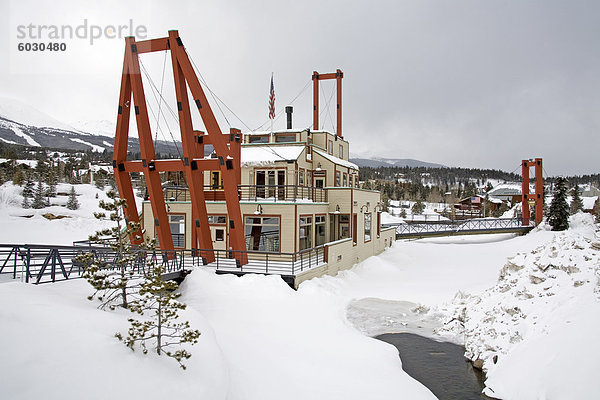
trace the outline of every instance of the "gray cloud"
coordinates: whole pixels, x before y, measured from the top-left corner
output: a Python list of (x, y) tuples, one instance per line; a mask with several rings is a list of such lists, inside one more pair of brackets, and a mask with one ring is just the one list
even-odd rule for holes
[[(76, 24), (84, 18), (101, 23), (118, 23), (131, 19), (148, 27), (149, 37), (165, 36), (168, 29), (178, 28), (188, 50), (212, 89), (253, 129), (266, 122), (269, 75), (274, 72), (278, 109), (283, 107), (309, 82), (312, 71), (331, 72), (340, 67), (344, 72), (344, 133), (354, 153), (368, 153), (388, 157), (410, 157), (450, 165), (513, 170), (522, 158), (543, 157), (548, 174), (597, 173), (596, 151), (600, 146), (600, 80), (596, 77), (600, 68), (599, 28), (600, 2), (531, 1), (523, 2), (489, 1), (344, 1), (328, 2), (314, 1), (216, 2), (50, 2), (44, 7), (28, 1), (2, 3), (4, 31), (0, 49), (6, 55), (16, 34), (5, 27), (25, 14), (34, 22), (49, 23), (66, 20)], [(114, 119), (122, 64), (123, 42), (107, 40), (94, 46), (73, 45), (76, 50), (62, 58), (48, 59), (52, 67), (81, 66), (75, 74), (10, 74), (11, 60), (1, 66), (0, 87), (3, 95), (17, 97), (61, 120)], [(311, 125), (311, 87), (295, 103), (295, 126)], [(163, 56), (153, 55), (143, 62), (159, 83)], [(323, 84), (324, 95), (328, 98), (333, 86)], [(244, 128), (233, 116), (227, 115), (232, 125)], [(330, 130), (329, 116), (320, 118)], [(225, 130), (228, 125), (215, 109)], [(172, 102), (171, 86), (166, 97)]]

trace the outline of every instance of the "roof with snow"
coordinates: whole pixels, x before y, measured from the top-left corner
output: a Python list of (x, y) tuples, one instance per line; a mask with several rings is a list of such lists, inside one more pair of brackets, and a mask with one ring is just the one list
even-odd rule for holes
[(241, 165), (246, 167), (249, 166), (268, 166), (280, 161), (296, 161), (305, 148), (305, 145), (284, 145), (286, 146), (276, 145), (271, 146), (265, 145), (245, 145), (241, 147)]
[(357, 165), (353, 163), (328, 154), (318, 150), (317, 149), (313, 147), (313, 151), (328, 160), (338, 165), (339, 165), (357, 170), (360, 168)]

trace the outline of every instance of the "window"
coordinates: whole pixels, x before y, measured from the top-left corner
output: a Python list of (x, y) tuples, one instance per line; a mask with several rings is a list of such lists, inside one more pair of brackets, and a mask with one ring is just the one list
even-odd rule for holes
[(275, 141), (280, 143), (287, 142), (295, 142), (296, 140), (296, 135), (294, 134), (280, 134), (275, 136)]
[(312, 187), (312, 172), (308, 170), (306, 172), (306, 186)]
[(221, 171), (211, 171), (211, 189), (216, 190), (223, 190), (223, 180), (222, 178)]
[(171, 234), (173, 241), (173, 246), (177, 248), (185, 248), (185, 215), (179, 215), (169, 214), (169, 223)]
[(336, 179), (335, 186), (341, 186), (341, 173), (340, 171), (336, 171)]
[(224, 215), (208, 215), (208, 223), (211, 224), (226, 224), (226, 216)]
[(315, 218), (316, 246), (323, 245), (326, 241), (326, 225), (325, 216), (315, 216)]
[(299, 184), (300, 186), (304, 186), (304, 182), (305, 174), (304, 169), (300, 168), (299, 171)]
[(351, 174), (349, 177), (349, 187), (353, 187), (353, 177)]
[(339, 216), (339, 239), (349, 238), (349, 223), (350, 219), (348, 214), (344, 214)]
[(303, 217), (300, 217), (300, 250), (308, 249), (312, 248), (312, 216), (307, 216)]
[(270, 198), (276, 196), (281, 199), (285, 199), (285, 170), (270, 170), (266, 171), (256, 171), (256, 177), (255, 181), (256, 189), (256, 196), (262, 198)]
[(249, 138), (249, 143), (268, 143), (269, 141), (269, 136), (267, 135), (250, 135)]
[(347, 187), (348, 181), (347, 183), (348, 177), (347, 173), (343, 173), (343, 186), (346, 187)]
[(365, 213), (364, 218), (364, 242), (367, 242), (371, 240), (371, 218), (372, 214), (370, 213)]
[(328, 141), (328, 154), (333, 155), (333, 141)]
[(279, 225), (280, 217), (245, 217), (245, 238), (248, 251), (249, 250), (271, 252), (279, 252), (280, 234), (280, 229)]
[(224, 241), (224, 229), (216, 229), (215, 232), (215, 241)]
[(355, 176), (355, 187), (358, 188), (359, 188), (359, 180), (358, 176)]
[(342, 144), (340, 144), (339, 147), (339, 158), (342, 158), (343, 160), (344, 155), (344, 151), (343, 151), (344, 149)]

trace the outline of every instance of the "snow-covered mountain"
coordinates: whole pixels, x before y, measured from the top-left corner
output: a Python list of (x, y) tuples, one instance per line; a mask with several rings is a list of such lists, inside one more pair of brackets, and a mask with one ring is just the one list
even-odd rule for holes
[[(0, 98), (0, 141), (5, 143), (54, 149), (61, 149), (83, 151), (91, 150), (97, 152), (112, 151), (114, 139), (114, 124), (109, 121), (89, 122), (79, 121), (73, 124), (65, 124), (26, 104), (14, 99)], [(156, 141), (156, 152), (166, 154), (178, 154), (175, 143), (162, 141)], [(139, 151), (138, 138), (129, 138), (129, 150), (134, 152)]]
[(360, 167), (369, 167), (373, 168), (384, 167), (417, 167), (440, 168), (447, 167), (441, 164), (426, 162), (422, 161), (413, 159), (395, 159), (375, 157), (361, 158), (360, 157), (352, 158), (351, 156), (350, 161), (354, 163)]

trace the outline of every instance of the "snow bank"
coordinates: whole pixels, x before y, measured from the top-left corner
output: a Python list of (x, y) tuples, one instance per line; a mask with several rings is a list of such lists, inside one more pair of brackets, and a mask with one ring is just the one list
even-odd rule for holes
[(229, 399), (387, 399), (396, 398), (419, 399), (435, 398), (426, 388), (411, 378), (403, 371), (395, 348), (382, 342), (363, 336), (346, 322), (343, 302), (336, 296), (315, 287), (301, 287), (299, 291), (294, 291), (277, 276), (248, 275), (241, 277), (217, 275), (210, 271), (198, 269), (187, 277), (182, 287), (185, 294), (181, 299), (193, 309), (202, 313), (212, 326), (228, 366), (230, 381)]
[(93, 290), (83, 279), (36, 286), (22, 283), (3, 283), (0, 288), (0, 308), (2, 359), (0, 366), (0, 398), (13, 400), (26, 399), (138, 399), (159, 400), (167, 398), (188, 399), (227, 399), (227, 369), (212, 329), (200, 315), (192, 310), (186, 310), (183, 316), (202, 332), (198, 344), (190, 349), (193, 355), (186, 363), (188, 370), (182, 371), (174, 360), (151, 353), (144, 357), (139, 351), (133, 352), (113, 337), (116, 332), (125, 333), (128, 327), (127, 319), (130, 313), (124, 310), (107, 312), (96, 309), (96, 304), (85, 299)]
[(600, 349), (595, 344), (600, 334), (600, 289), (598, 281), (600, 274), (600, 244), (594, 234), (595, 227), (591, 216), (580, 213), (571, 218), (571, 230), (554, 234), (551, 239), (529, 252), (521, 252), (507, 261), (500, 272), (500, 278), (492, 288), (472, 295), (460, 291), (451, 304), (440, 307), (439, 311), (446, 311), (450, 322), (438, 333), (464, 334), (467, 358), (483, 360), (483, 368), (487, 371), (486, 394), (504, 399), (577, 398), (600, 398), (600, 382), (597, 378), (597, 361), (600, 356)]

